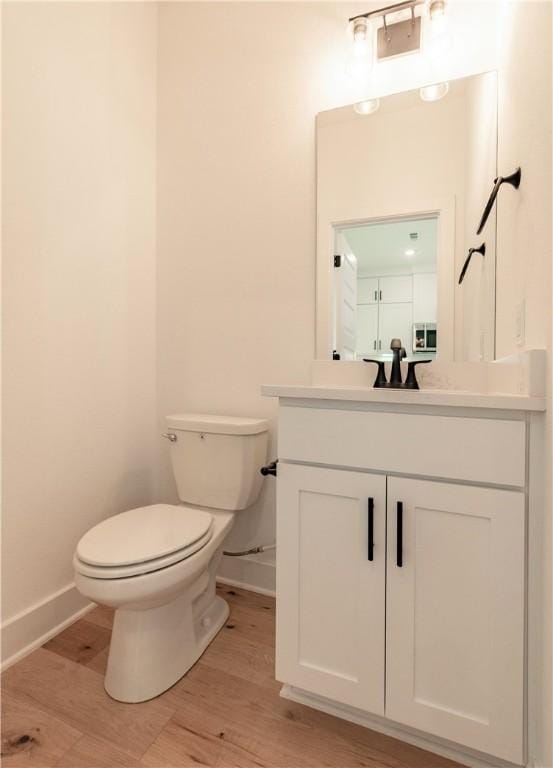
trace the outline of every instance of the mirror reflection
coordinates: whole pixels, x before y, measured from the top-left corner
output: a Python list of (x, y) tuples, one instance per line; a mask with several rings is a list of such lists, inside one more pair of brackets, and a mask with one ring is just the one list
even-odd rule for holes
[(408, 355), (424, 354), (432, 359), (437, 349), (437, 283), (436, 264), (437, 242), (437, 216), (429, 216), (424, 218), (369, 222), (336, 229), (336, 250), (344, 262), (335, 274), (336, 342), (334, 348), (340, 348), (342, 359), (360, 359), (378, 353), (383, 356), (390, 355), (389, 344), (393, 337), (401, 339)]
[[(380, 97), (378, 110), (362, 115), (356, 104), (319, 114), (317, 122), (317, 358), (353, 360), (365, 357), (391, 359), (390, 340), (399, 338), (409, 357), (448, 360), (489, 360), (495, 358), (495, 209), (480, 236), (476, 232), (497, 171), (497, 80), (494, 72), (457, 80), (434, 92), (433, 100), (428, 100), (428, 88)], [(460, 284), (459, 280), (470, 249), (474, 251)]]

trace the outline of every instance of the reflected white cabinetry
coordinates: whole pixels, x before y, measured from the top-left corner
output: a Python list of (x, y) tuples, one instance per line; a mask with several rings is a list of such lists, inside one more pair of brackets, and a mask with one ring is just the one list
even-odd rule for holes
[(378, 304), (357, 304), (357, 320), (356, 324), (357, 328), (356, 346), (356, 350), (359, 355), (370, 354), (377, 351), (379, 338), (378, 331), (378, 314), (379, 316)]
[(378, 303), (379, 289), (379, 281), (378, 277), (357, 277), (357, 302), (360, 304), (374, 304)]
[(413, 275), (413, 323), (437, 323), (437, 273), (419, 273)]
[(388, 276), (379, 278), (379, 301), (385, 303), (399, 303), (412, 302), (413, 298), (413, 275), (400, 275), (398, 276)]
[(399, 338), (406, 349), (410, 350), (412, 346), (412, 338), (413, 334), (412, 321), (412, 303), (381, 303), (379, 310), (379, 350), (389, 352), (392, 338)]
[(398, 412), (280, 404), (279, 457), (277, 484), (277, 678), (307, 702), (337, 703), (336, 714), (367, 713), (465, 747), (519, 764), (524, 764), (524, 683), (526, 418), (501, 418)]
[(400, 338), (407, 349), (411, 347), (413, 315), (413, 275), (399, 275), (384, 277), (357, 277), (357, 330), (356, 351), (358, 356), (384, 352), (389, 352), (389, 346), (392, 338)]
[(357, 281), (357, 302), (363, 304), (368, 304), (381, 302), (386, 303), (404, 303), (413, 301), (413, 275), (393, 275), (395, 276), (377, 277), (370, 277), (358, 276)]

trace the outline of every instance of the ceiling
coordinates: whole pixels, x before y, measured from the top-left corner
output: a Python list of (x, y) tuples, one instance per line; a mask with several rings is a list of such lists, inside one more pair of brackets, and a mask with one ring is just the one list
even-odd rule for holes
[[(358, 272), (376, 273), (388, 270), (395, 271), (399, 269), (411, 272), (421, 268), (428, 269), (436, 266), (437, 243), (437, 218), (430, 218), (377, 222), (340, 229), (340, 233), (344, 236), (347, 244), (358, 260)], [(414, 255), (406, 256), (405, 252), (410, 249), (415, 250)], [(418, 238), (413, 240), (410, 236), (411, 233), (418, 233)]]

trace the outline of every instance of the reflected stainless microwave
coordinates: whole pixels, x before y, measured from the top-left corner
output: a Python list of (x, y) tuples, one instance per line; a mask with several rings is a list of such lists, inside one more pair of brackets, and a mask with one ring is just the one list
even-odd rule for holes
[(430, 351), (437, 351), (437, 330), (436, 323), (413, 323), (413, 352)]

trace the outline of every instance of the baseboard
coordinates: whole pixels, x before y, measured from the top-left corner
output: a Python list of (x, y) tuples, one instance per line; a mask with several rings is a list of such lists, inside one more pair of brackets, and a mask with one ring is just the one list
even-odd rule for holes
[(73, 583), (16, 615), (2, 624), (1, 632), (2, 640), (2, 658), (1, 669), (4, 670), (42, 645), (93, 608), (93, 604), (79, 593)]
[(280, 696), (285, 698), (357, 724), (446, 758), (473, 768), (489, 768), (493, 767), (514, 768), (514, 764), (472, 751), (466, 751), (446, 742), (377, 716), (373, 716), (352, 707), (338, 703), (312, 693), (284, 684), (280, 692)]
[(229, 586), (234, 587), (259, 594), (275, 598), (277, 593), (273, 590), (265, 589), (256, 585), (253, 585), (239, 581), (220, 576), (217, 576), (217, 582)]
[(261, 560), (257, 555), (241, 557), (223, 557), (217, 575), (217, 580), (223, 583), (274, 597), (276, 588), (276, 570), (274, 562)]

